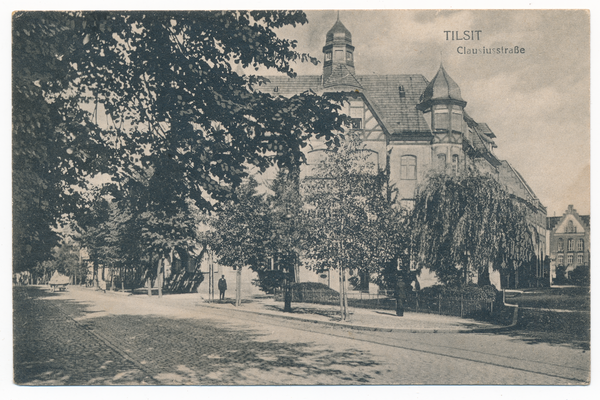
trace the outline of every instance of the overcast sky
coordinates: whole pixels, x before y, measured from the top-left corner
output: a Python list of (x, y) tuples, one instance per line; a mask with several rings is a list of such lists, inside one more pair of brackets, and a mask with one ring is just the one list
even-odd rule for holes
[[(340, 10), (340, 19), (352, 33), (357, 74), (422, 74), (430, 81), (437, 71), (442, 58), (446, 70), (461, 88), (462, 96), (467, 102), (466, 110), (477, 122), (486, 122), (496, 135), (496, 156), (510, 162), (522, 175), (548, 210), (548, 215), (561, 215), (570, 203), (582, 214), (590, 214), (590, 31), (588, 12), (584, 11), (548, 10), (466, 10), (462, 11), (442, 10)], [(337, 11), (321, 11), (307, 10), (309, 24), (281, 30), (282, 35), (298, 40), (299, 49), (321, 59), (326, 33), (336, 21)], [(525, 53), (517, 55), (462, 55), (457, 52), (459, 45), (478, 49), (504, 46), (525, 48)], [(480, 30), (479, 41), (447, 41), (445, 31), (460, 31)], [(226, 1), (214, 5), (220, 8), (275, 8), (268, 3), (239, 5)], [(322, 67), (306, 63), (296, 66), (299, 74), (321, 74)], [(87, 9), (118, 9), (110, 0), (102, 7), (92, 3)], [(172, 8), (194, 9), (193, 2), (175, 3)], [(59, 9), (79, 9), (80, 3), (66, 2)], [(142, 9), (157, 9), (156, 3), (142, 3)], [(497, 6), (512, 6), (510, 0), (501, 3), (493, 2)], [(5, 59), (6, 71), (10, 71), (10, 54)], [(539, 4), (517, 2), (517, 5), (535, 7)], [(387, 3), (375, 2), (361, 6), (380, 6)], [(3, 170), (9, 180), (10, 167)], [(568, 4), (581, 7), (577, 0)], [(41, 7), (29, 6), (22, 9), (37, 9)], [(315, 1), (305, 3), (315, 8)], [(322, 7), (332, 7), (327, 2)]]
[[(467, 101), (466, 111), (478, 122), (486, 122), (496, 135), (496, 155), (512, 164), (522, 175), (548, 210), (548, 215), (561, 215), (570, 203), (582, 214), (590, 213), (590, 38), (589, 17), (587, 11), (544, 10), (540, 11), (516, 10), (417, 11), (384, 10), (340, 10), (340, 19), (351, 32), (355, 49), (356, 74), (423, 74), (429, 81), (433, 78), (442, 59), (445, 69), (461, 88), (463, 99)], [(321, 58), (326, 33), (335, 22), (338, 11), (307, 11), (309, 24), (280, 31), (282, 35), (298, 40), (299, 50)], [(459, 46), (478, 49), (519, 46), (526, 53), (471, 55), (458, 53)], [(457, 31), (461, 33), (466, 30), (479, 30), (479, 40), (447, 40), (445, 31)], [(306, 63), (296, 66), (298, 74), (320, 74), (323, 67)]]

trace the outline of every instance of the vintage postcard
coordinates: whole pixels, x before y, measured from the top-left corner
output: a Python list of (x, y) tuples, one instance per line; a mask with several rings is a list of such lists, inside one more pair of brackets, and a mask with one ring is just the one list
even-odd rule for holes
[(590, 10), (372, 10), (342, 9), (294, 11), (18, 11), (12, 14), (12, 207), (13, 383), (19, 386), (189, 386), (508, 385), (574, 386), (590, 384), (590, 227)]

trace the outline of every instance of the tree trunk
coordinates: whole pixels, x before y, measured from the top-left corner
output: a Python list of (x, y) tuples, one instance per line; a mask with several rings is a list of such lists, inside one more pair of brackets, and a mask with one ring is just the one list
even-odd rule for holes
[(343, 274), (343, 287), (344, 311), (344, 320), (347, 320), (349, 317), (348, 305), (347, 288), (347, 273), (345, 269), (344, 268), (342, 272)]
[(109, 270), (110, 274), (110, 290), (114, 290), (114, 264), (111, 264), (111, 266)]
[(292, 300), (291, 290), (290, 285), (291, 278), (290, 275), (290, 267), (288, 266), (287, 268), (288, 270), (285, 277), (284, 282), (284, 312), (292, 312), (291, 306)]
[(242, 268), (240, 267), (239, 266), (236, 272), (236, 305), (238, 308), (241, 304), (241, 276)]
[(162, 296), (162, 286), (163, 282), (164, 266), (164, 262), (165, 258), (162, 255), (158, 257), (156, 282), (158, 290), (158, 295), (160, 299)]
[(126, 271), (122, 265), (120, 270), (121, 286), (121, 291), (123, 292), (125, 291), (124, 286), (125, 275)]
[(98, 267), (97, 260), (94, 260), (93, 263), (93, 277), (94, 287), (97, 288), (98, 288)]
[[(146, 285), (148, 292), (147, 290), (147, 295), (150, 296), (152, 295), (152, 286), (153, 286), (151, 277), (149, 275), (146, 280)], [(150, 269), (152, 263), (153, 257), (153, 253), (151, 252), (149, 256), (149, 262), (148, 271), (149, 273)]]

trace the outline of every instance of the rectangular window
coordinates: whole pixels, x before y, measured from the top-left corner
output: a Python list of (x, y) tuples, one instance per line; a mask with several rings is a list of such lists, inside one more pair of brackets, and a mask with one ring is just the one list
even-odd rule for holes
[(454, 131), (458, 131), (462, 132), (463, 118), (462, 111), (460, 110), (452, 110), (452, 130)]
[(350, 115), (352, 122), (352, 128), (355, 129), (362, 129), (362, 123), (364, 116), (364, 109), (362, 105), (362, 103), (354, 103), (360, 106), (357, 107), (352, 104), (351, 103), (350, 111)]
[(452, 170), (453, 174), (457, 174), (459, 170), (459, 157), (457, 154), (453, 154), (455, 155), (452, 155)]
[(416, 157), (411, 155), (402, 156), (401, 161), (401, 179), (406, 180), (416, 180)]
[(578, 255), (577, 253), (577, 263), (578, 265), (582, 265), (583, 263), (583, 254), (579, 253)]
[(557, 260), (557, 264), (559, 265), (563, 265), (563, 263), (564, 259), (562, 254), (560, 254), (559, 256), (558, 254)]
[(570, 265), (573, 263), (573, 256), (572, 254), (568, 254), (567, 257), (567, 264)]
[(434, 129), (437, 130), (448, 130), (449, 128), (449, 117), (448, 110), (446, 109), (440, 109), (438, 110), (434, 110)]

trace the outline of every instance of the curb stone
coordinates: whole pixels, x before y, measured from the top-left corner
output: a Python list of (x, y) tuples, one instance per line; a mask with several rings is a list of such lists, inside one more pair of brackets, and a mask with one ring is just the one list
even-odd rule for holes
[[(269, 316), (282, 319), (293, 320), (343, 328), (362, 331), (385, 332), (398, 332), (421, 333), (473, 333), (496, 332), (511, 329), (516, 325), (516, 316), (519, 308), (515, 308), (512, 325), (493, 327), (469, 328), (468, 329), (462, 328), (455, 329), (445, 328), (393, 328), (375, 327), (326, 321), (322, 321), (299, 317), (295, 317), (286, 315), (274, 314), (251, 310), (233, 309), (226, 309), (236, 312), (250, 313), (260, 315)], [(223, 309), (223, 307), (216, 306), (204, 303), (197, 304), (197, 305), (214, 309)]]

